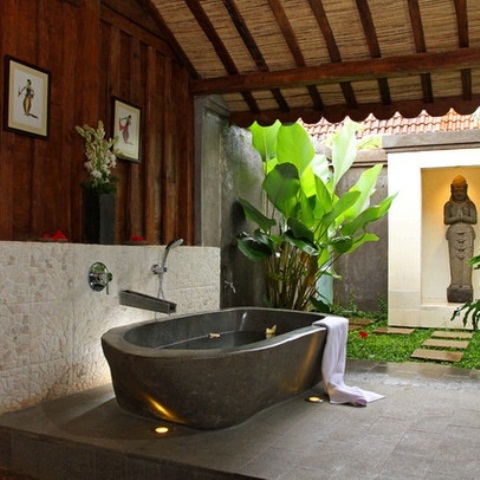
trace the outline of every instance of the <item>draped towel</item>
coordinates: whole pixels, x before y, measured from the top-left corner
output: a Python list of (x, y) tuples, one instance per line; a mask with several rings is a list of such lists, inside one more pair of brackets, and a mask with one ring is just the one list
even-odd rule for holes
[(345, 385), (344, 378), (346, 359), (346, 348), (348, 332), (348, 320), (341, 317), (330, 316), (315, 322), (314, 325), (327, 327), (327, 335), (322, 362), (322, 374), (324, 386), (329, 397), (331, 403), (349, 403), (358, 406), (364, 406), (368, 403), (384, 398), (384, 396), (370, 391), (360, 389), (359, 387)]

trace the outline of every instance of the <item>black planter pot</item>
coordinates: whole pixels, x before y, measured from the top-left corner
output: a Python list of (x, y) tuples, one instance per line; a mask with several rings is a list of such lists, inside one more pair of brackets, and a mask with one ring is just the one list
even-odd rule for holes
[(84, 189), (84, 212), (83, 225), (84, 237), (83, 239), (84, 243), (102, 244), (106, 244), (110, 245), (115, 243), (115, 202), (116, 198), (114, 193), (102, 194), (97, 193), (89, 189)]

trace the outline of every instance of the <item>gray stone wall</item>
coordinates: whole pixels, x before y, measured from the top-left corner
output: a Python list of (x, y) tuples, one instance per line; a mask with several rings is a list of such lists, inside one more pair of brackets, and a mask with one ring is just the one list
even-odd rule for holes
[(263, 278), (261, 265), (252, 263), (241, 254), (235, 244), (235, 235), (249, 227), (238, 202), (239, 197), (243, 197), (260, 208), (261, 204), (261, 183), (263, 179), (262, 164), (260, 157), (251, 145), (251, 137), (249, 131), (228, 124), (228, 112), (218, 98), (211, 96), (196, 101), (196, 233), (197, 245), (221, 247), (221, 295), (220, 304), (222, 308), (238, 306), (263, 306)]
[[(341, 257), (337, 264), (336, 271), (343, 279), (334, 281), (334, 303), (348, 308), (351, 302), (362, 311), (379, 311), (379, 301), (386, 301), (388, 294), (388, 219), (385, 217), (367, 227), (368, 231), (376, 234), (379, 238), (379, 242), (370, 242), (363, 245), (356, 251), (351, 254)], [(354, 164), (341, 181), (339, 188), (340, 193), (346, 191), (355, 184), (362, 172), (373, 165), (380, 163), (384, 165), (377, 182), (376, 191), (372, 197), (372, 203), (377, 203), (388, 196), (388, 182), (386, 160), (386, 153), (382, 150), (366, 150), (360, 152)]]

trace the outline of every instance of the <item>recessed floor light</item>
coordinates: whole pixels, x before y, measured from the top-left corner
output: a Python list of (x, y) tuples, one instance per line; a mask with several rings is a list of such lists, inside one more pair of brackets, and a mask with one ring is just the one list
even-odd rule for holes
[(312, 403), (322, 403), (323, 401), (323, 399), (321, 397), (317, 396), (310, 396), (305, 398), (305, 401)]
[(165, 434), (169, 432), (169, 428), (165, 426), (160, 426), (155, 428), (155, 432), (159, 434)]

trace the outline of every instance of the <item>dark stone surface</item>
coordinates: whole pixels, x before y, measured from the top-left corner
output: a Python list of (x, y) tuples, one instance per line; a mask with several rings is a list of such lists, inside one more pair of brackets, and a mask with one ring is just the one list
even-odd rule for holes
[[(102, 345), (111, 370), (113, 385), (119, 405), (130, 412), (202, 429), (216, 429), (241, 423), (261, 410), (307, 390), (321, 380), (321, 364), (326, 334), (324, 327), (311, 326), (313, 322), (324, 317), (318, 314), (274, 309), (250, 308), (236, 308), (227, 310), (175, 317), (161, 322), (154, 321), (112, 329), (102, 336)], [(240, 333), (258, 337), (263, 332), (263, 339), (246, 344), (234, 341)], [(201, 349), (190, 348), (184, 341), (194, 339), (202, 345)], [(276, 325), (276, 336), (266, 339), (265, 330)], [(206, 348), (209, 341), (212, 347)]]

